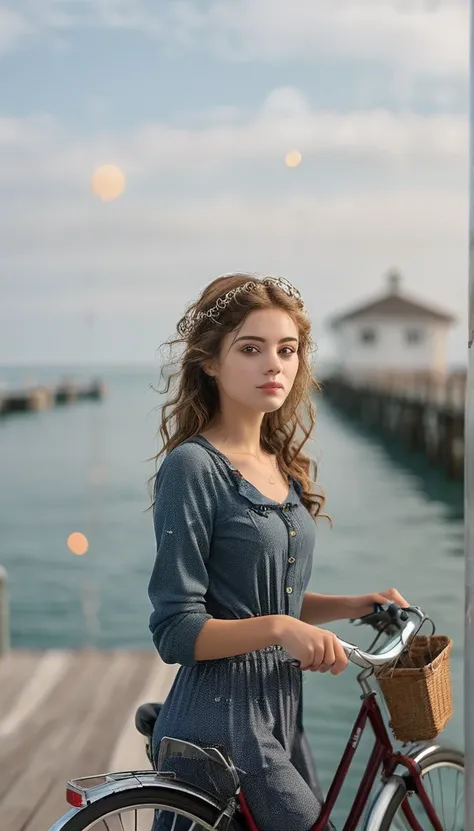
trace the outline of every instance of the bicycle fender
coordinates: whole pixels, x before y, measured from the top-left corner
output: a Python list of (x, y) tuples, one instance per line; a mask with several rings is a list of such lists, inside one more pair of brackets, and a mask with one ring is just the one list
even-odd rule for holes
[(406, 792), (406, 785), (403, 777), (398, 775), (394, 774), (381, 787), (378, 793), (375, 797), (367, 813), (363, 826), (363, 831), (379, 831), (383, 819), (390, 804), (398, 791), (401, 791), (404, 795)]
[(76, 787), (75, 789), (82, 799), (82, 806), (73, 808), (56, 821), (49, 831), (61, 831), (68, 821), (89, 805), (103, 799), (115, 793), (130, 790), (135, 790), (145, 787), (156, 788), (157, 792), (161, 790), (184, 792), (222, 814), (222, 819), (228, 815), (229, 802), (220, 801), (208, 793), (184, 782), (167, 776), (162, 776), (154, 771), (140, 771), (117, 774), (117, 779), (113, 778), (115, 774), (108, 774), (109, 780), (100, 784), (85, 788)]

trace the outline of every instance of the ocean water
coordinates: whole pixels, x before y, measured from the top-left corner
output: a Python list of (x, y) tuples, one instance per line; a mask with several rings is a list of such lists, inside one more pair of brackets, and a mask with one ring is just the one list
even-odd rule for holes
[[(160, 396), (150, 387), (158, 385), (157, 368), (139, 368), (61, 371), (53, 368), (0, 369), (0, 382), (20, 384), (26, 379), (57, 380), (62, 376), (87, 379), (99, 376), (107, 382), (107, 395), (102, 402), (86, 401), (44, 412), (22, 414), (0, 420), (0, 563), (7, 568), (10, 583), (12, 643), (14, 647), (79, 647), (89, 643), (99, 647), (150, 647), (147, 586), (155, 554), (147, 479), (155, 472), (150, 458), (156, 453)], [(462, 746), (462, 685), (464, 590), (462, 485), (448, 481), (420, 458), (403, 455), (396, 447), (384, 446), (319, 399), (317, 426), (310, 449), (319, 462), (319, 478), (327, 493), (327, 508), (334, 525), (319, 521), (311, 589), (322, 593), (357, 594), (396, 586), (409, 601), (426, 609), (436, 622), (438, 631), (454, 638), (452, 665), (455, 713), (444, 734), (446, 741)], [(328, 786), (347, 740), (360, 703), (354, 667), (337, 678), (306, 672), (304, 690), (305, 721), (324, 787)], [(370, 742), (368, 734), (362, 742), (341, 801), (342, 808), (348, 805), (367, 757)], [(369, 634), (344, 622), (332, 625), (337, 634), (367, 647)], [(82, 557), (70, 554), (67, 537), (76, 530), (87, 536), (90, 550)]]

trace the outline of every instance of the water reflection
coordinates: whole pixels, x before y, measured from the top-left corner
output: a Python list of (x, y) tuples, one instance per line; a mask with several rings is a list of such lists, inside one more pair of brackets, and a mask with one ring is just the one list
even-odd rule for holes
[[(442, 502), (447, 508), (446, 518), (456, 522), (462, 521), (464, 517), (464, 484), (462, 480), (453, 480), (448, 478), (443, 471), (431, 464), (422, 452), (408, 451), (398, 442), (394, 439), (381, 433), (375, 434), (373, 430), (347, 416), (339, 410), (324, 402), (323, 407), (330, 410), (332, 419), (341, 426), (343, 430), (357, 437), (363, 436), (376, 446), (380, 447), (394, 466), (413, 475), (413, 480), (428, 499), (434, 502)], [(465, 555), (463, 544), (459, 552), (461, 556)]]

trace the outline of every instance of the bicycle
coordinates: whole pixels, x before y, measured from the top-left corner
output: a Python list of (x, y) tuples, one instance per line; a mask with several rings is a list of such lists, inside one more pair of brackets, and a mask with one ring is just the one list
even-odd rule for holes
[[(371, 726), (374, 736), (373, 748), (343, 831), (355, 831), (365, 811), (363, 831), (386, 831), (400, 828), (415, 831), (463, 830), (463, 789), (464, 756), (460, 751), (433, 743), (414, 744), (403, 750), (395, 750), (385, 725), (375, 692), (368, 681), (376, 668), (394, 662), (405, 651), (428, 617), (417, 606), (402, 610), (391, 604), (353, 623), (369, 622), (379, 633), (367, 652), (341, 639), (341, 643), (349, 660), (362, 670), (357, 677), (362, 690), (362, 704), (320, 814), (311, 831), (321, 831), (326, 828), (367, 724)], [(51, 827), (49, 831), (99, 831), (152, 831), (155, 822), (162, 818), (163, 826), (173, 831), (204, 829), (208, 831), (258, 831), (239, 782), (238, 772), (231, 759), (222, 748), (204, 747), (167, 736), (160, 743), (157, 770), (128, 771), (72, 780), (67, 783), (66, 798), (72, 808)], [(145, 737), (148, 757), (151, 762), (151, 736), (160, 705), (146, 704), (137, 709), (136, 726)], [(172, 768), (187, 766), (188, 771), (199, 762), (201, 776), (204, 768), (209, 775), (209, 787), (193, 784), (192, 776), (179, 774)], [(441, 776), (456, 773), (455, 785), (443, 795)], [(384, 646), (374, 649), (383, 630), (389, 627), (390, 635)], [(447, 806), (453, 808), (454, 819), (448, 824), (445, 815)], [(371, 803), (370, 795), (380, 773), (380, 786)], [(435, 787), (429, 778), (437, 773)]]

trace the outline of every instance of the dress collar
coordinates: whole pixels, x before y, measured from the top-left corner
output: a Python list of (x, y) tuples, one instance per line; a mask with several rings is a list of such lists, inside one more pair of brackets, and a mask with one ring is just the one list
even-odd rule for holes
[(198, 435), (187, 439), (188, 442), (195, 442), (206, 448), (206, 450), (223, 463), (230, 472), (240, 494), (263, 512), (274, 509), (283, 509), (293, 507), (297, 507), (300, 503), (299, 498), (302, 492), (301, 484), (292, 476), (289, 477), (289, 491), (285, 500), (280, 503), (262, 494), (255, 486), (242, 476), (240, 472), (221, 451), (216, 448), (210, 441), (203, 436)]

